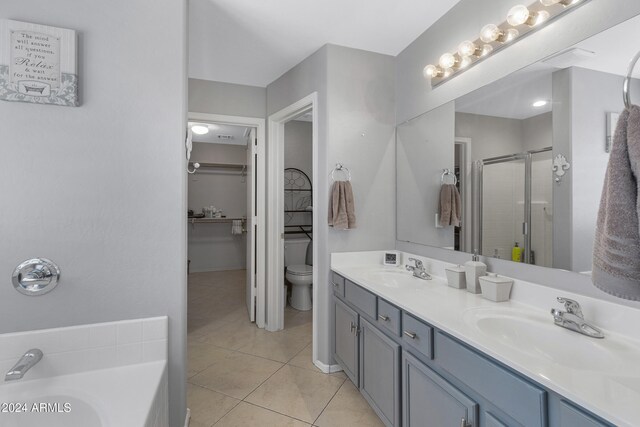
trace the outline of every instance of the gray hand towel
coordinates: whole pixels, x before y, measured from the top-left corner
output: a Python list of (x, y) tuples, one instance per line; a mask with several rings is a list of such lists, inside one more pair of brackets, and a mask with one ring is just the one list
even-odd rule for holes
[(605, 179), (598, 215), (594, 245), (592, 280), (595, 286), (607, 293), (629, 300), (640, 300), (640, 236), (639, 232), (640, 190), (638, 179), (640, 175), (640, 107), (632, 106), (621, 114), (616, 130)]
[(333, 185), (329, 202), (328, 224), (336, 229), (344, 230), (356, 228), (355, 206), (353, 192), (351, 184), (349, 181), (336, 181)]
[(461, 201), (459, 193), (456, 186), (452, 184), (443, 184), (440, 191), (439, 214), (439, 222), (441, 226), (445, 227), (453, 225), (454, 226), (459, 226), (460, 224)]

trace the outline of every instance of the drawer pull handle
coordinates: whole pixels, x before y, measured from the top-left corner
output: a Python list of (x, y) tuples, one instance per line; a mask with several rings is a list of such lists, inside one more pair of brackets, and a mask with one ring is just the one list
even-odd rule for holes
[(417, 334), (412, 332), (406, 331), (404, 331), (404, 335), (405, 335), (410, 338), (412, 339), (416, 339), (417, 335)]
[(386, 322), (387, 322), (391, 319), (387, 316), (383, 315), (379, 315), (378, 318), (383, 321)]
[(356, 329), (356, 325), (352, 322), (351, 321), (350, 328), (350, 332), (353, 333), (354, 333), (355, 329)]
[(338, 283), (333, 283), (333, 286), (336, 288), (339, 286)]
[(468, 422), (467, 424), (466, 418), (462, 418), (461, 425), (461, 427), (471, 427), (471, 426)]

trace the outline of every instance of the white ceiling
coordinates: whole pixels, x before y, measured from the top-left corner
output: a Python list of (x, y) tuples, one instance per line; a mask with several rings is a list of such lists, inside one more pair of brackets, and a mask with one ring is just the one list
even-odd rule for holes
[(325, 44), (329, 43), (396, 56), (460, 0), (230, 0), (189, 0), (189, 76), (193, 78), (265, 87)]
[[(552, 100), (551, 73), (558, 69), (547, 64), (543, 61), (530, 66), (460, 98), (456, 100), (456, 111), (477, 114), (516, 119), (524, 119), (552, 110), (552, 102), (543, 108), (533, 108), (532, 103), (539, 99)], [(629, 61), (640, 49), (640, 19), (640, 15), (600, 33), (573, 46), (593, 53), (592, 56), (579, 56), (563, 55), (563, 67), (574, 66), (624, 76), (627, 72)], [(634, 77), (640, 78), (640, 62), (634, 71)]]
[[(248, 127), (230, 125), (206, 123), (191, 121), (188, 123), (189, 127), (196, 125), (208, 126), (209, 130), (209, 133), (202, 135), (193, 134), (192, 139), (193, 142), (198, 142), (235, 145), (247, 145), (247, 140), (245, 135), (248, 130)], [(227, 136), (232, 136), (231, 139), (218, 138), (222, 135)]]

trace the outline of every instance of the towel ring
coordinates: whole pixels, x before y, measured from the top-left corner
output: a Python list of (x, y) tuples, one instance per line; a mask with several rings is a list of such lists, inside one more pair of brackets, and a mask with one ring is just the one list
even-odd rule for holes
[(333, 181), (336, 181), (334, 174), (339, 171), (345, 173), (347, 176), (347, 181), (351, 181), (351, 173), (348, 168), (347, 168), (342, 164), (337, 162), (335, 168), (331, 171), (330, 175)]
[(638, 52), (633, 58), (630, 63), (626, 77), (623, 84), (623, 95), (624, 103), (626, 108), (630, 108), (632, 106), (631, 99), (631, 90), (630, 85), (632, 77), (633, 71), (637, 63), (640, 58), (640, 52)]
[(445, 182), (445, 177), (448, 176), (452, 176), (453, 178), (453, 184), (454, 186), (457, 185), (457, 178), (455, 174), (449, 169), (443, 169), (443, 172), (441, 178), (441, 183), (444, 184)]

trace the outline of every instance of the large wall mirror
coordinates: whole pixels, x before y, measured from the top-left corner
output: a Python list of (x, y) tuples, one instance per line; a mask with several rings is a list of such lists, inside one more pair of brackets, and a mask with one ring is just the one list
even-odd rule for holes
[[(608, 151), (618, 114), (623, 110), (622, 86), (630, 60), (640, 48), (640, 16), (620, 24), (502, 79), (463, 96), (398, 126), (397, 133), (397, 240), (467, 252), (476, 252), (485, 256), (588, 274), (590, 270), (596, 219), (608, 158)], [(442, 185), (454, 186), (459, 194), (459, 227), (442, 220)], [(632, 97), (640, 100), (640, 71), (631, 83)], [(449, 198), (444, 197), (444, 204), (449, 205)]]

